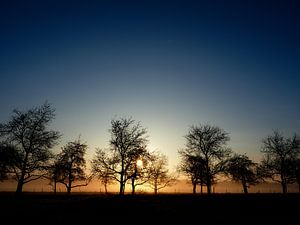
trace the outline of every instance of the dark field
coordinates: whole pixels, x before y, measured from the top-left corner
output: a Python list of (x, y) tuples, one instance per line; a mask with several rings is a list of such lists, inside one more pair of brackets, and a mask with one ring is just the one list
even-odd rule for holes
[(212, 196), (188, 195), (179, 195), (167, 194), (155, 196), (151, 195), (139, 195), (133, 196), (127, 195), (122, 197), (117, 195), (73, 194), (71, 196), (47, 194), (34, 194), (26, 193), (21, 196), (16, 196), (11, 193), (1, 193), (1, 224), (61, 224), (168, 224), (264, 224), (299, 224), (300, 218), (300, 194), (289, 194), (285, 196), (278, 194), (250, 194), (246, 196), (238, 194), (216, 194)]

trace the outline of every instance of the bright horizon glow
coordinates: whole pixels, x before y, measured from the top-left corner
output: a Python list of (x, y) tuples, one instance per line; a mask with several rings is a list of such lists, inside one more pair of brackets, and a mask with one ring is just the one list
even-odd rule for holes
[(137, 167), (139, 168), (143, 167), (143, 161), (139, 159), (138, 159), (136, 163)]
[(287, 137), (300, 132), (300, 94), (299, 34), (300, 19), (298, 1), (271, 2), (257, 1), (189, 1), (137, 1), (133, 2), (117, 1), (31, 1), (25, 4), (12, 1), (1, 1), (0, 6), (0, 74), (1, 78), (0, 101), (0, 123), (8, 121), (14, 108), (25, 110), (43, 104), (46, 100), (51, 103), (56, 110), (56, 117), (50, 128), (63, 134), (59, 144), (53, 149), (56, 154), (67, 142), (75, 140), (79, 136), (89, 146), (86, 157), (88, 165), (97, 148), (108, 148), (110, 136), (109, 132), (111, 119), (123, 117), (131, 117), (147, 129), (149, 138), (148, 151), (159, 151), (168, 157), (170, 171), (174, 171), (180, 159), (177, 151), (185, 147), (185, 137), (190, 126), (206, 123), (220, 127), (230, 134), (231, 141), (227, 144), (234, 152), (246, 154), (256, 162), (260, 162), (262, 139), (277, 129)]
[[(217, 183), (218, 184), (213, 185), (213, 191), (216, 193), (243, 193), (242, 185), (239, 183), (222, 181)], [(254, 186), (250, 186), (249, 193), (282, 193), (281, 185), (278, 183), (262, 183)], [(27, 183), (24, 187), (24, 192), (53, 192), (53, 188), (49, 185), (49, 181), (45, 179), (40, 180)], [(180, 180), (176, 185), (162, 189), (158, 193), (192, 193), (192, 186), (189, 180)], [(91, 182), (87, 187), (73, 188), (72, 192), (81, 192), (104, 193), (105, 191), (103, 185), (98, 181), (96, 180)], [(15, 192), (17, 183), (13, 180), (8, 181), (2, 182), (0, 184), (0, 191), (10, 191)], [(136, 193), (153, 193), (153, 190), (147, 186), (142, 185), (137, 187)], [(108, 186), (108, 192), (113, 193), (118, 193), (119, 189), (119, 184), (117, 183)], [(289, 192), (298, 193), (298, 188), (296, 184), (292, 185), (288, 185)], [(57, 191), (62, 193), (66, 192), (66, 188), (63, 184), (58, 184)], [(125, 192), (131, 194), (131, 185), (127, 183)], [(199, 193), (201, 187), (197, 187), (197, 192)], [(204, 187), (204, 192), (206, 192), (206, 187)]]

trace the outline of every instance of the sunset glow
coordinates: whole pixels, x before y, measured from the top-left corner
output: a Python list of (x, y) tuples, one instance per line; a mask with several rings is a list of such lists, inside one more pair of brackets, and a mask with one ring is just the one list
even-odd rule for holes
[[(62, 135), (51, 145), (51, 153), (57, 155), (67, 143), (79, 137), (86, 146), (85, 156), (87, 176), (91, 174), (92, 168), (90, 164), (98, 149), (115, 149), (111, 144), (111, 121), (117, 118), (132, 118), (146, 130), (144, 146), (148, 152), (162, 152), (167, 158), (169, 172), (189, 181), (178, 169), (181, 162), (178, 152), (186, 147), (186, 137), (191, 126), (202, 124), (208, 124), (219, 127), (227, 133), (229, 138), (226, 147), (239, 154), (244, 154), (258, 165), (262, 159), (262, 139), (278, 129), (286, 138), (300, 133), (300, 91), (299, 60), (300, 52), (299, 39), (300, 16), (297, 1), (265, 1), (116, 1), (61, 1), (0, 1), (0, 74), (1, 78), (0, 101), (0, 124), (8, 123), (12, 117), (14, 108), (22, 112), (48, 102), (56, 113), (48, 128)], [(146, 159), (139, 155), (132, 157), (129, 168), (131, 169), (126, 187), (130, 188), (130, 182), (134, 183), (134, 169), (146, 168), (147, 164)], [(97, 180), (92, 188), (81, 186), (80, 190), (95, 190), (103, 192), (103, 183)], [(168, 190), (189, 190), (183, 180)], [(0, 186), (0, 192), (12, 184), (2, 182)], [(137, 185), (137, 190), (147, 190), (144, 185)], [(52, 189), (42, 182), (44, 190)], [(112, 170), (123, 168), (118, 164)], [(108, 183), (108, 187), (114, 187), (115, 183)], [(34, 191), (38, 187), (29, 185)]]
[(136, 166), (140, 168), (143, 167), (143, 161), (139, 159), (138, 159), (136, 163), (138, 165)]
[(300, 0), (85, 0), (0, 0), (0, 224), (19, 224), (42, 225), (67, 224), (78, 225), (93, 224), (186, 225), (191, 224), (218, 225), (222, 224), (239, 225), (294, 225), (299, 221), (300, 185)]

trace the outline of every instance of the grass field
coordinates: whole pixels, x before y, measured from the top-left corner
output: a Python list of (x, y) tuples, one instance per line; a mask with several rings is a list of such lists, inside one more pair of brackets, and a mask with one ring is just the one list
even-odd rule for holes
[(16, 196), (12, 193), (1, 193), (1, 220), (6, 222), (0, 224), (93, 224), (190, 224), (283, 224), (299, 224), (300, 218), (300, 194), (294, 194), (283, 195), (279, 194), (250, 194), (246, 196), (239, 194), (215, 194), (211, 196), (191, 195), (186, 194), (178, 195), (173, 194), (153, 195), (139, 195), (133, 196), (129, 195), (121, 196), (116, 195), (78, 194), (75, 193), (70, 196), (61, 194), (57, 195), (41, 193), (25, 193), (21, 196)]

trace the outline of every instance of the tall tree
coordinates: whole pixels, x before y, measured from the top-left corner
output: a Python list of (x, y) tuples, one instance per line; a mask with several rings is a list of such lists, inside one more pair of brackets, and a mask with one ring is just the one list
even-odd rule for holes
[(111, 129), (109, 130), (111, 135), (110, 144), (110, 148), (105, 150), (98, 150), (100, 154), (96, 154), (95, 159), (99, 164), (110, 171), (110, 173), (115, 181), (119, 182), (120, 186), (119, 191), (120, 195), (124, 195), (126, 182), (131, 178), (131, 171), (132, 165), (136, 162), (138, 158), (142, 158), (143, 155), (147, 153), (146, 147), (148, 141), (146, 136), (147, 130), (141, 126), (140, 123), (130, 118), (122, 118), (120, 119), (113, 119), (111, 122)]
[(192, 126), (186, 136), (186, 151), (191, 155), (201, 157), (204, 161), (204, 166), (205, 170), (204, 175), (204, 179), (206, 183), (207, 189), (207, 193), (211, 195), (211, 187), (214, 182), (217, 175), (224, 170), (225, 163), (231, 152), (226, 146), (226, 143), (230, 140), (228, 133), (218, 127), (209, 125), (200, 125), (198, 126)]
[(256, 164), (245, 155), (235, 154), (229, 159), (227, 164), (226, 166), (225, 173), (230, 176), (233, 181), (242, 183), (244, 193), (247, 194), (248, 192), (248, 188), (252, 185), (256, 184), (258, 181), (256, 174)]
[(149, 172), (149, 177), (148, 182), (150, 187), (150, 189), (151, 187), (154, 191), (155, 196), (158, 192), (158, 191), (168, 186), (169, 186), (173, 185), (176, 181), (177, 180), (175, 176), (170, 174), (168, 168), (168, 160), (166, 156), (161, 153), (157, 152), (158, 153), (152, 153), (151, 156), (149, 163), (149, 169), (148, 174)]
[(201, 156), (190, 154), (190, 152), (185, 150), (180, 150), (179, 153), (181, 157), (181, 162), (179, 168), (179, 172), (183, 172), (186, 176), (190, 178), (192, 184), (193, 190), (193, 194), (196, 194), (196, 188), (199, 183), (200, 185), (200, 192), (202, 195), (203, 191), (203, 187), (206, 183), (205, 178), (205, 170), (206, 172), (205, 165), (205, 161)]
[(296, 134), (291, 138), (285, 138), (282, 134), (275, 130), (273, 134), (263, 139), (263, 144), (261, 152), (264, 154), (264, 158), (261, 163), (260, 170), (264, 177), (269, 178), (281, 184), (283, 193), (287, 193), (287, 185), (294, 182), (294, 176), (292, 170), (291, 162), (295, 159), (299, 157), (300, 150), (299, 145)]
[[(64, 184), (67, 190), (67, 193), (70, 194), (72, 189), (78, 187), (87, 186), (89, 181), (85, 173), (86, 163), (84, 156), (86, 154), (87, 146), (84, 142), (83, 144), (79, 139), (74, 141), (69, 142), (62, 148), (62, 152), (58, 154), (57, 160), (54, 168), (57, 168), (56, 173), (57, 171), (56, 178), (58, 178), (57, 182)], [(85, 181), (85, 183), (79, 184), (73, 184), (77, 181)]]
[(57, 142), (60, 136), (59, 132), (50, 130), (48, 130), (48, 126), (54, 118), (55, 114), (54, 115), (55, 110), (51, 108), (50, 104), (46, 102), (42, 106), (33, 108), (25, 112), (20, 111), (16, 109), (13, 111), (13, 115), (10, 121), (0, 125), (0, 135), (1, 139), (15, 147), (15, 154), (14, 164), (12, 170), (18, 183), (16, 191), (18, 193), (22, 193), (23, 185), (27, 183), (40, 178), (45, 174), (48, 162), (52, 155), (50, 150)]

